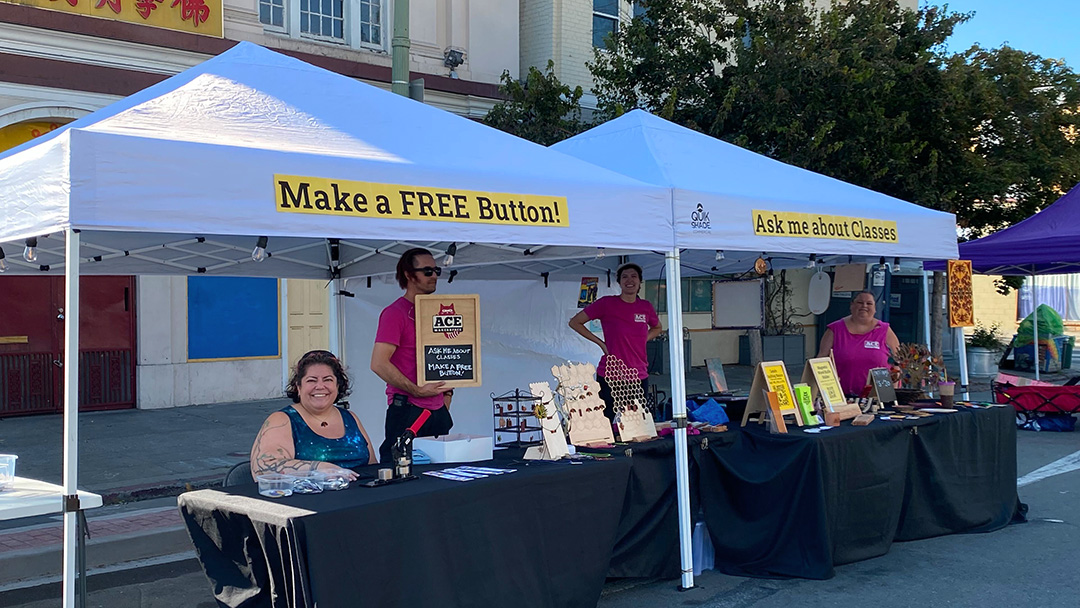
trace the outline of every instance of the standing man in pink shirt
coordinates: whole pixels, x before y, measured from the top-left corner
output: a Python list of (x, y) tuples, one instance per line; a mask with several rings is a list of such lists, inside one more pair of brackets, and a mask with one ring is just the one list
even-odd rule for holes
[[(658, 316), (651, 303), (638, 297), (642, 282), (642, 269), (637, 264), (627, 263), (617, 269), (617, 277), (621, 290), (621, 295), (602, 297), (579, 312), (569, 322), (569, 326), (582, 336), (599, 346), (603, 353), (596, 370), (600, 388), (599, 395), (605, 402), (605, 416), (614, 421), (613, 401), (609, 385), (605, 378), (607, 356), (611, 355), (623, 361), (628, 367), (637, 371), (643, 390), (647, 389), (648, 381), (646, 342), (657, 337), (662, 330)], [(585, 323), (599, 318), (604, 336), (603, 340), (586, 328)]]
[(379, 448), (380, 462), (384, 464), (392, 462), (391, 449), (395, 441), (418, 417), (424, 410), (431, 410), (431, 416), (420, 429), (416, 436), (434, 436), (446, 434), (454, 424), (448, 409), (452, 389), (441, 382), (417, 385), (416, 321), (414, 301), (416, 295), (434, 293), (441, 270), (428, 250), (414, 247), (404, 253), (397, 264), (396, 277), (400, 287), (406, 292), (382, 311), (379, 319), (370, 367), (387, 384), (386, 391), (388, 403), (384, 426), (385, 436)]

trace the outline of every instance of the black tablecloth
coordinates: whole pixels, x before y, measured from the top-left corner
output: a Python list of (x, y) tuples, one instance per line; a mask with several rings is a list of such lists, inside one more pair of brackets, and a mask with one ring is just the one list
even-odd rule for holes
[(691, 486), (700, 493), (701, 506), (714, 543), (717, 570), (741, 576), (830, 578), (834, 566), (885, 554), (893, 542), (961, 532), (984, 532), (1005, 527), (1020, 511), (1017, 494), (1015, 423), (1008, 407), (936, 415), (918, 420), (888, 421), (877, 419), (867, 427), (844, 426), (813, 435), (791, 425), (787, 435), (771, 435), (759, 424), (710, 437), (707, 450), (690, 450), (691, 458), (697, 461), (699, 476)]
[(419, 480), (373, 489), (353, 485), (347, 490), (275, 499), (260, 498), (254, 486), (241, 486), (230, 491), (206, 490), (187, 493), (179, 498), (180, 509), (218, 600), (229, 607), (446, 606), (595, 606), (603, 586), (628, 483), (630, 459), (580, 463), (532, 463), (511, 474), (461, 483), (424, 476)]

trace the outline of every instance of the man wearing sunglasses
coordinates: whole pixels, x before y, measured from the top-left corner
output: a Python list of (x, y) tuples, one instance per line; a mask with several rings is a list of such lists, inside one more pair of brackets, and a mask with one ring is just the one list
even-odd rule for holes
[(396, 439), (426, 410), (431, 410), (431, 416), (416, 435), (421, 437), (447, 434), (453, 424), (448, 408), (452, 389), (441, 382), (417, 385), (415, 310), (415, 295), (434, 293), (441, 271), (429, 250), (414, 247), (404, 253), (397, 264), (396, 277), (400, 287), (405, 290), (405, 294), (385, 308), (380, 315), (371, 361), (371, 370), (386, 382), (387, 408), (384, 427), (384, 439), (379, 448), (380, 462), (386, 464), (392, 462), (391, 449)]

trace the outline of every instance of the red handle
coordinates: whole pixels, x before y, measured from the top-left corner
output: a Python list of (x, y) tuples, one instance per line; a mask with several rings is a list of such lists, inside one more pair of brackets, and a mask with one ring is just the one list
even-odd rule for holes
[(419, 430), (428, 419), (431, 415), (431, 410), (425, 409), (423, 411), (409, 428), (413, 435), (418, 435)]

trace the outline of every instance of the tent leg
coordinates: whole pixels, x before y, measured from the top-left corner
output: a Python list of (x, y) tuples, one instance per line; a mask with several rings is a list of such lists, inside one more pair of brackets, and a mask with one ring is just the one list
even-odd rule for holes
[(340, 296), (337, 295), (340, 291), (339, 279), (330, 280), (329, 286), (328, 303), (328, 331), (329, 339), (328, 350), (344, 361), (344, 354), (341, 348), (341, 334), (340, 330), (341, 326), (340, 313)]
[[(66, 232), (66, 243), (63, 374), (64, 378), (63, 415), (63, 492), (66, 497), (77, 496), (78, 454), (79, 324), (80, 315), (79, 306), (80, 236), (78, 231), (68, 228)], [(74, 608), (76, 601), (75, 581), (78, 535), (78, 510), (70, 510), (66, 499), (63, 517), (63, 575), (62, 602), (63, 608)]]
[(931, 343), (931, 322), (930, 299), (930, 287), (928, 278), (931, 272), (923, 270), (922, 275), (923, 323), (923, 333), (924, 343), (929, 347)]
[(691, 521), (689, 487), (688, 454), (687, 448), (685, 374), (683, 342), (680, 254), (677, 248), (665, 254), (666, 264), (668, 320), (671, 396), (676, 427), (674, 435), (675, 445), (680, 546), (681, 550), (681, 588), (685, 590), (694, 587)]
[(956, 346), (959, 358), (961, 386), (960, 389), (960, 398), (965, 401), (969, 399), (968, 392), (968, 387), (969, 383), (968, 372), (969, 372), (966, 359), (966, 340), (963, 328), (955, 328), (956, 336)]
[(1037, 292), (1036, 275), (1033, 268), (1031, 277), (1032, 281), (1032, 288), (1031, 288), (1033, 307), (1033, 335), (1034, 341), (1033, 345), (1034, 351), (1035, 375), (1035, 380), (1040, 380), (1040, 356), (1038, 326), (1038, 312), (1039, 302)]

